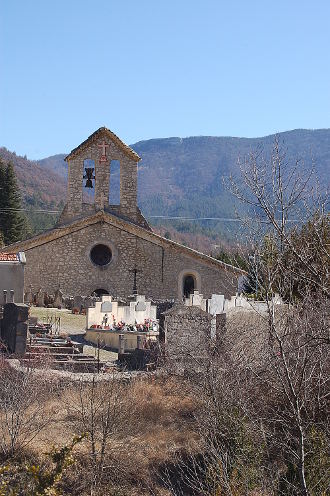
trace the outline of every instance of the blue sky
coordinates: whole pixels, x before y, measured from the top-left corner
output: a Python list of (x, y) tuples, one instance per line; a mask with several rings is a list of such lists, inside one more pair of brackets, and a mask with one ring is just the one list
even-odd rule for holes
[(330, 2), (326, 0), (122, 0), (0, 0), (0, 145), (34, 159), (70, 151), (100, 126), (106, 125), (128, 143), (158, 137), (203, 135), (255, 137), (297, 128), (330, 128)]

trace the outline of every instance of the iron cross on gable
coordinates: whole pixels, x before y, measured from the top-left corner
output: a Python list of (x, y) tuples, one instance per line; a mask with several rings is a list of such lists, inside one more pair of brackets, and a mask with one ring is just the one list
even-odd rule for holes
[(110, 146), (104, 142), (106, 141), (104, 141), (96, 146), (102, 149), (102, 153), (100, 158), (99, 161), (100, 163), (105, 162), (107, 162), (107, 148)]

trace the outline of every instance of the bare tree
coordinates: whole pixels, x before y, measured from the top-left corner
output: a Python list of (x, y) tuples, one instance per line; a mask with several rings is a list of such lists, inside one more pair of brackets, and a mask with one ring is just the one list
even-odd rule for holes
[[(262, 149), (251, 152), (249, 156), (239, 159), (240, 178), (230, 176), (228, 186), (233, 194), (245, 207), (246, 214), (242, 220), (245, 226), (245, 233), (248, 244), (254, 247), (255, 253), (254, 263), (264, 251), (265, 238), (271, 242), (274, 265), (270, 266), (267, 284), (272, 286), (268, 289), (274, 290), (274, 282), (279, 273), (286, 279), (281, 284), (287, 284), (288, 276), (305, 281), (307, 286), (312, 284), (329, 297), (329, 264), (330, 260), (329, 243), (329, 218), (326, 212), (328, 200), (326, 191), (321, 193), (316, 179), (313, 166), (309, 168), (305, 166), (302, 160), (296, 159), (293, 164), (287, 159), (285, 150), (276, 135), (271, 153), (267, 156)], [(297, 229), (304, 225), (308, 226), (310, 231), (308, 243), (301, 245), (297, 240)], [(290, 264), (285, 263), (290, 253)]]
[[(293, 492), (305, 495), (311, 494), (320, 481), (309, 480), (306, 465), (307, 451), (312, 428), (320, 429), (325, 437), (329, 431), (326, 422), (326, 403), (329, 393), (329, 317), (327, 311), (329, 292), (329, 237), (330, 219), (326, 212), (326, 195), (316, 195), (315, 183), (311, 182), (314, 170), (307, 171), (298, 159), (293, 165), (287, 161), (285, 152), (276, 136), (271, 154), (267, 158), (260, 149), (242, 161), (240, 166), (243, 185), (231, 180), (231, 190), (253, 214), (247, 232), (249, 244), (254, 246), (254, 260), (258, 261), (258, 284), (268, 306), (267, 319), (267, 345), (263, 349), (264, 365), (256, 370), (253, 364), (249, 367), (260, 385), (266, 385), (270, 398), (266, 403), (264, 423), (268, 424), (270, 432), (276, 430), (278, 434), (274, 438), (281, 448), (283, 456), (297, 474), (292, 474), (286, 479)], [(281, 312), (277, 311), (272, 298), (275, 292), (279, 293), (289, 305)]]
[(90, 477), (84, 478), (90, 482), (90, 495), (102, 494), (102, 485), (106, 482), (111, 485), (111, 480), (121, 478), (119, 473), (114, 476), (114, 466), (118, 472), (121, 471), (117, 465), (112, 466), (111, 453), (121, 446), (120, 435), (127, 430), (131, 413), (127, 399), (128, 386), (115, 372), (109, 380), (99, 380), (101, 376), (94, 376), (90, 382), (79, 381), (77, 385), (70, 389), (70, 397), (65, 400), (69, 425), (74, 428), (77, 434), (86, 434), (86, 443), (88, 447), (89, 469)]
[[(326, 447), (329, 443), (328, 405), (329, 397), (329, 317), (328, 310), (329, 288), (329, 217), (326, 213), (326, 196), (318, 195), (315, 186), (313, 168), (308, 172), (299, 160), (290, 164), (277, 137), (268, 158), (260, 149), (240, 161), (241, 179), (230, 181), (231, 192), (245, 205), (244, 227), (247, 244), (253, 255), (248, 261), (257, 281), (258, 293), (265, 299), (265, 313), (252, 312), (227, 314), (227, 326), (216, 346), (198, 362), (198, 373), (189, 375), (187, 388), (199, 400), (200, 408), (197, 418), (199, 429), (199, 444), (192, 449), (188, 457), (179, 453), (177, 463), (181, 479), (185, 484), (181, 494), (187, 494), (187, 486), (194, 495), (220, 495), (250, 494), (253, 489), (273, 494), (310, 495), (324, 495), (328, 489), (329, 469)], [(166, 478), (173, 494), (180, 494), (173, 479), (168, 472)], [(284, 301), (284, 305), (275, 305), (274, 294), (279, 293)], [(189, 357), (189, 364), (194, 364), (194, 357)]]
[(51, 410), (46, 408), (46, 402), (48, 387), (46, 381), (42, 380), (40, 376), (36, 377), (32, 369), (22, 372), (11, 368), (3, 357), (0, 364), (1, 373), (0, 374), (0, 447), (4, 457), (12, 456), (18, 451), (28, 446), (33, 440), (46, 426), (51, 418)]

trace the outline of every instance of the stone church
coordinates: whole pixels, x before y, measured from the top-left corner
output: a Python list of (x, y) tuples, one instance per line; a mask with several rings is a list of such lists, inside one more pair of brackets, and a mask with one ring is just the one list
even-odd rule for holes
[[(65, 158), (68, 165), (68, 179), (67, 202), (54, 229), (7, 247), (5, 251), (24, 251), (26, 256), (25, 289), (32, 286), (32, 292), (42, 291), (52, 294), (59, 288), (66, 295), (110, 294), (116, 297), (127, 297), (137, 292), (153, 299), (180, 299), (197, 289), (208, 298), (213, 293), (229, 295), (235, 294), (241, 271), (231, 266), (160, 236), (153, 232), (137, 205), (137, 173), (140, 157), (110, 130), (102, 126)], [(120, 161), (120, 205), (113, 205), (109, 197), (112, 161)], [(94, 202), (85, 203), (83, 192), (84, 188), (94, 192)]]

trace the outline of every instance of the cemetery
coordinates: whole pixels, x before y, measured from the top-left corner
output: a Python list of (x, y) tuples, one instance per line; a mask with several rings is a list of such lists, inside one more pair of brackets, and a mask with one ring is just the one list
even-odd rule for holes
[[(213, 294), (208, 298), (192, 287), (190, 293), (181, 300), (170, 299), (154, 301), (144, 295), (138, 294), (135, 281), (132, 295), (125, 298), (114, 295), (94, 293), (90, 296), (74, 295), (64, 295), (59, 286), (53, 294), (49, 294), (40, 288), (34, 293), (31, 284), (23, 295), (24, 280), (25, 254), (21, 252), (17, 254), (0, 254), (0, 266), (2, 286), (1, 296), (0, 333), (3, 350), (10, 356), (19, 357), (22, 364), (29, 367), (41, 367), (86, 373), (103, 372), (112, 367), (139, 368), (145, 370), (153, 370), (157, 365), (159, 356), (165, 353), (168, 360), (180, 362), (189, 349), (201, 356), (206, 352), (210, 342), (216, 342), (226, 326), (226, 316), (232, 309), (251, 310), (262, 314), (267, 311), (267, 303), (250, 300), (238, 294), (227, 298), (222, 294)], [(64, 331), (61, 327), (61, 319), (70, 314), (79, 321), (77, 337), (70, 336), (70, 327)], [(100, 360), (100, 350), (110, 350), (117, 358), (110, 361)], [(30, 314), (32, 308), (47, 309), (47, 313), (41, 319)], [(84, 346), (88, 345), (94, 352), (84, 353)], [(275, 296), (273, 301), (277, 304), (282, 303), (279, 297)]]
[(106, 346), (121, 353), (125, 351), (132, 351), (145, 345), (147, 341), (156, 341), (159, 335), (158, 326), (156, 319), (156, 305), (152, 305), (151, 301), (146, 301), (145, 296), (137, 295), (130, 298), (126, 305), (122, 302), (113, 300), (111, 296), (103, 295), (100, 301), (96, 302), (94, 307), (88, 307), (86, 315), (86, 334), (85, 339), (95, 344), (101, 344), (101, 346)]

